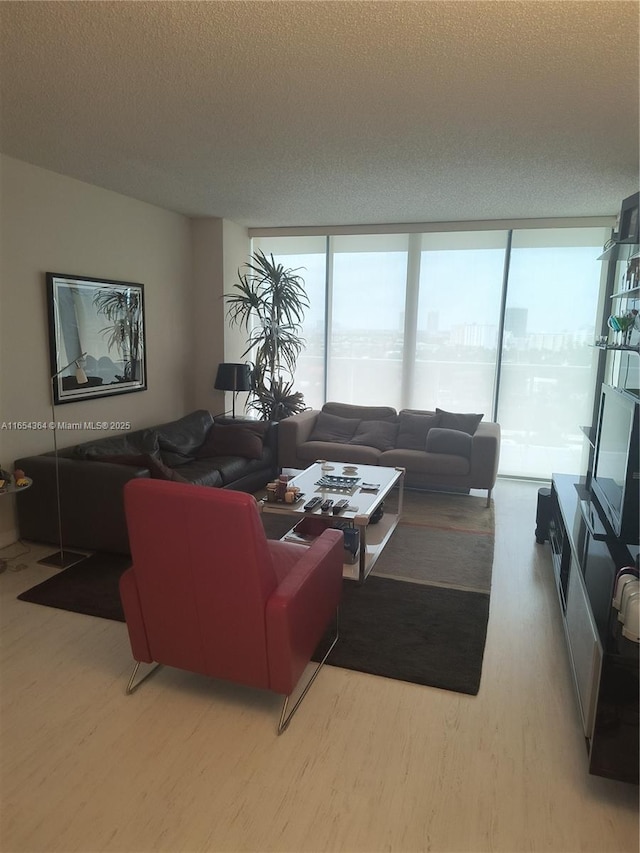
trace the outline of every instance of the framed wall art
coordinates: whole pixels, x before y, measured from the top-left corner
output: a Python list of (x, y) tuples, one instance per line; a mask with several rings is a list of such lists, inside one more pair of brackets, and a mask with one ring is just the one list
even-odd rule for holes
[(146, 390), (144, 291), (142, 284), (46, 272), (49, 331), (51, 379), (55, 404), (59, 404)]

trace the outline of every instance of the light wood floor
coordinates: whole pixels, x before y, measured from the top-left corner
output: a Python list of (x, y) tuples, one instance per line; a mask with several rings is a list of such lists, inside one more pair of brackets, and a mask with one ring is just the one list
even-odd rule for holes
[[(123, 695), (131, 661), (125, 625), (20, 602), (14, 596), (55, 571), (30, 562), (27, 570), (0, 575), (2, 635), (1, 852), (26, 851), (358, 851), (594, 851), (638, 851), (638, 788), (589, 776), (547, 549), (534, 543), (537, 484), (500, 481), (494, 492), (497, 530), (490, 620), (480, 695), (473, 697), (325, 667), (285, 735), (275, 736), (280, 698), (164, 668), (133, 696)], [(53, 549), (38, 547), (31, 556), (36, 558)]]

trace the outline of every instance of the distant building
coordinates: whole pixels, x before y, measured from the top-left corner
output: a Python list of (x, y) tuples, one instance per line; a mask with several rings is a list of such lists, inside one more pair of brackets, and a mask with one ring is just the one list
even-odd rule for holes
[(528, 309), (524, 308), (507, 308), (505, 312), (504, 332), (509, 332), (515, 337), (524, 337), (527, 333), (528, 313)]

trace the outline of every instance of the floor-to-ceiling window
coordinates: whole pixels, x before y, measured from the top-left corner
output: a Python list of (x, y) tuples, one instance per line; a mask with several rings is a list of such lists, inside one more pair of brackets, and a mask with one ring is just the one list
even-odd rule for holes
[(307, 405), (319, 408), (325, 400), (413, 408), (482, 412), (488, 420), (496, 413), (503, 430), (500, 474), (549, 478), (553, 471), (579, 471), (584, 438), (579, 426), (588, 424), (593, 394), (596, 326), (601, 270), (597, 257), (610, 231), (594, 227), (354, 235), (254, 238), (254, 247), (272, 254), (286, 266), (301, 267), (312, 305), (303, 325), (307, 346), (297, 365), (296, 388), (304, 393)]
[(403, 353), (403, 338), (407, 268), (407, 235), (367, 235), (363, 236), (336, 236), (330, 242), (330, 257), (332, 264), (327, 396), (329, 400), (400, 407)]
[(303, 393), (306, 405), (312, 408), (320, 408), (325, 401), (325, 339), (326, 317), (326, 249), (327, 239), (323, 236), (296, 237), (253, 238), (253, 251), (261, 250), (267, 255), (272, 254), (277, 262), (282, 263), (285, 267), (295, 269), (304, 281), (310, 306), (305, 313), (303, 328), (305, 346), (298, 359), (295, 381), (295, 390)]
[(503, 431), (500, 471), (504, 475), (540, 476), (549, 473), (578, 471), (584, 438), (579, 426), (590, 424), (596, 353), (594, 348), (596, 312), (600, 285), (601, 266), (596, 260), (603, 242), (601, 229), (568, 229), (515, 230), (512, 237), (498, 401), (498, 419)]
[(482, 413), (490, 419), (492, 411), (505, 258), (508, 235), (507, 231), (423, 233), (421, 244), (415, 371), (410, 402), (412, 408), (433, 410), (437, 406), (447, 410)]

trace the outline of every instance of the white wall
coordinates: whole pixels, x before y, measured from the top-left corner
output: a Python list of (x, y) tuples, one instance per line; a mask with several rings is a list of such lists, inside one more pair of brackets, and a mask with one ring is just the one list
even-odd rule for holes
[[(191, 222), (187, 217), (0, 155), (0, 423), (51, 421), (48, 336), (45, 279), (46, 271), (144, 283), (145, 292), (146, 336), (148, 391), (57, 406), (57, 421), (130, 421), (133, 430), (177, 417), (194, 408), (195, 381), (189, 342), (193, 339), (194, 288), (192, 282)], [(0, 464), (12, 470), (16, 457), (52, 450), (52, 435), (46, 430), (0, 430)], [(14, 539), (14, 496), (0, 496), (0, 546)], [(94, 432), (58, 432), (58, 443), (63, 446), (96, 437)], [(224, 334), (221, 314), (210, 321), (220, 336)]]
[[(247, 229), (225, 219), (223, 232), (224, 240), (223, 271), (224, 281), (224, 293), (232, 292), (233, 286), (238, 280), (238, 272), (246, 273), (245, 264), (249, 261), (250, 245), (250, 240)], [(248, 356), (243, 356), (247, 343), (247, 332), (231, 326), (225, 321), (224, 361), (234, 363), (243, 363), (250, 360)], [(244, 414), (249, 393), (238, 393), (236, 400), (236, 415)], [(231, 395), (227, 394), (227, 409), (231, 408)], [(253, 412), (248, 414), (257, 415)]]
[[(194, 383), (193, 408), (208, 408), (215, 414), (230, 410), (232, 406), (231, 395), (214, 389), (217, 367), (220, 362), (239, 362), (244, 346), (244, 335), (229, 329), (225, 320), (224, 294), (229, 292), (237, 278), (237, 269), (247, 261), (250, 246), (247, 229), (232, 222), (214, 218), (192, 219), (192, 245), (193, 249), (195, 302), (194, 306), (192, 359), (197, 368)], [(236, 404), (237, 414), (241, 411), (247, 394), (239, 394)]]

